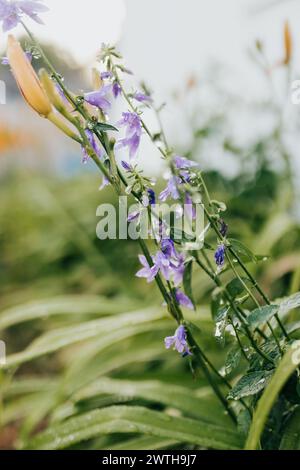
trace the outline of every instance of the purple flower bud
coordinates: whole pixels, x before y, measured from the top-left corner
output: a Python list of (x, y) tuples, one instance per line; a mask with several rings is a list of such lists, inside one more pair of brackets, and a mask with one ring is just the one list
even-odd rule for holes
[(220, 232), (223, 237), (226, 237), (228, 230), (228, 226), (222, 218), (219, 222), (220, 224)]
[(218, 267), (222, 267), (224, 265), (225, 261), (225, 254), (226, 248), (224, 244), (220, 244), (217, 249), (215, 253), (215, 261)]
[(125, 161), (121, 161), (121, 164), (123, 168), (127, 171), (132, 171), (132, 166)]
[(149, 204), (151, 205), (155, 205), (156, 203), (156, 197), (155, 192), (151, 189), (149, 188), (147, 191), (149, 200)]
[(116, 98), (122, 93), (122, 89), (118, 82), (116, 81), (115, 80), (112, 87), (112, 91), (114, 98)]
[(144, 104), (151, 104), (153, 102), (152, 98), (148, 95), (139, 92), (135, 92), (133, 95), (133, 98), (137, 101)]

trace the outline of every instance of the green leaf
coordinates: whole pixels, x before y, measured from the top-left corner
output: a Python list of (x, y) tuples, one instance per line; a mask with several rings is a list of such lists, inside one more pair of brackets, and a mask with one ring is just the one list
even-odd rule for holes
[(129, 328), (135, 328), (143, 324), (146, 328), (148, 324), (150, 329), (152, 323), (159, 320), (163, 317), (163, 313), (158, 309), (149, 309), (147, 310), (123, 314), (92, 321), (84, 322), (79, 325), (72, 326), (58, 329), (45, 334), (36, 340), (24, 351), (7, 357), (6, 364), (1, 367), (6, 368), (15, 366), (28, 361), (59, 350), (72, 344), (94, 338), (100, 335), (105, 341), (105, 336), (118, 331), (122, 336), (122, 330)]
[(297, 407), (290, 418), (284, 430), (283, 436), (280, 445), (280, 450), (300, 450), (300, 407)]
[(230, 375), (238, 366), (240, 362), (242, 355), (241, 349), (240, 349), (239, 345), (235, 345), (228, 353), (226, 358), (225, 365), (225, 369), (226, 375)]
[(104, 450), (114, 451), (114, 450), (118, 451), (131, 450), (161, 450), (159, 449), (165, 450), (169, 448), (178, 448), (178, 441), (170, 439), (165, 439), (154, 437), (143, 436), (139, 437), (120, 442), (114, 445), (110, 445), (109, 448), (102, 449)]
[(225, 342), (225, 331), (227, 324), (228, 318), (227, 316), (230, 308), (228, 307), (224, 307), (218, 310), (216, 321), (215, 336), (216, 340), (222, 344), (226, 343)]
[(0, 330), (29, 321), (48, 318), (52, 316), (61, 315), (73, 316), (76, 315), (106, 315), (119, 313), (126, 309), (128, 310), (133, 307), (133, 302), (124, 298), (117, 299), (113, 302), (103, 297), (93, 296), (74, 295), (72, 296), (66, 296), (32, 302), (27, 304), (11, 308), (0, 313)]
[(256, 257), (252, 251), (248, 248), (240, 241), (236, 239), (230, 238), (228, 240), (230, 243), (232, 247), (237, 253), (237, 254), (242, 256), (243, 257), (247, 260), (254, 262), (257, 262)]
[(273, 373), (273, 371), (261, 370), (263, 371), (257, 371), (251, 372), (242, 377), (232, 389), (228, 395), (228, 399), (237, 400), (241, 398), (257, 394), (259, 392), (265, 388)]
[(277, 305), (267, 305), (262, 307), (261, 307), (254, 310), (248, 315), (247, 320), (248, 324), (253, 328), (256, 328), (261, 325), (269, 321), (279, 310), (279, 306)]
[[(239, 278), (233, 278), (226, 286), (226, 287), (230, 295), (230, 296), (235, 298), (240, 295), (245, 291), (245, 288), (243, 284)], [(246, 283), (247, 279), (244, 278), (243, 279)]]
[(192, 283), (192, 277), (193, 261), (190, 261), (186, 266), (184, 273), (183, 281), (184, 291), (185, 293), (189, 298), (192, 302), (195, 309), (195, 303), (193, 298)]
[(79, 405), (93, 398), (112, 394), (117, 396), (120, 395), (128, 399), (144, 399), (153, 402), (161, 403), (165, 405), (179, 410), (192, 417), (196, 417), (215, 424), (225, 423), (231, 424), (227, 416), (224, 417), (223, 411), (218, 402), (211, 391), (209, 387), (202, 387), (196, 391), (187, 389), (187, 388), (172, 384), (168, 384), (158, 381), (129, 381), (106, 378), (102, 378), (75, 394), (73, 398)]
[(276, 300), (276, 301), (279, 305), (279, 314), (280, 316), (284, 316), (292, 310), (296, 309), (296, 308), (300, 307), (300, 292), (298, 292), (286, 298)]
[(113, 131), (117, 131), (118, 133), (118, 129), (112, 125), (108, 123), (100, 122), (98, 122), (96, 126), (97, 129), (101, 132)]
[(285, 354), (275, 372), (271, 380), (259, 401), (254, 414), (252, 424), (249, 433), (245, 448), (247, 450), (255, 450), (258, 446), (266, 422), (270, 412), (280, 392), (289, 378), (299, 366), (300, 362), (300, 341), (294, 341), (289, 350)]
[(88, 440), (103, 435), (116, 433), (120, 434), (125, 433), (144, 434), (165, 439), (170, 439), (215, 449), (241, 449), (242, 442), (237, 432), (224, 427), (216, 426), (206, 422), (180, 417), (170, 416), (164, 413), (150, 410), (140, 407), (115, 406), (90, 412), (68, 420), (64, 423), (57, 425), (38, 435), (29, 443), (28, 449), (51, 450), (68, 448), (79, 442)]

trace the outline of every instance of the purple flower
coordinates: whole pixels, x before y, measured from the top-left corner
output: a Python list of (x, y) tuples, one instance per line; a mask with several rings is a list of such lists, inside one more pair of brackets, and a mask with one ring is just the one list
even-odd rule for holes
[(174, 156), (173, 161), (176, 168), (176, 169), (181, 170), (185, 170), (194, 167), (198, 166), (198, 164), (197, 163), (180, 156), (176, 155), (178, 156)]
[(146, 278), (148, 283), (152, 282), (157, 274), (159, 269), (158, 266), (154, 265), (150, 267), (145, 256), (143, 255), (139, 255), (139, 259), (143, 267), (141, 270), (136, 273), (136, 276), (140, 278)]
[(187, 337), (185, 329), (183, 325), (180, 325), (175, 332), (174, 336), (166, 337), (164, 341), (166, 349), (170, 349), (174, 345), (174, 349), (178, 351), (184, 357), (191, 354), (187, 341)]
[[(97, 156), (100, 158), (102, 157), (102, 153), (100, 148), (95, 139), (95, 137), (93, 133), (90, 129), (85, 129), (85, 133), (89, 142), (89, 143)], [(85, 148), (86, 147), (82, 147), (83, 158), (82, 159), (82, 163), (86, 164), (88, 162), (89, 158), (89, 156)]]
[(180, 185), (181, 181), (181, 179), (177, 176), (171, 176), (171, 177), (168, 182), (167, 186), (165, 190), (161, 192), (159, 197), (160, 201), (164, 202), (170, 197), (176, 200), (180, 198), (180, 195), (178, 189), (178, 185)]
[(189, 298), (189, 297), (184, 294), (181, 290), (177, 289), (175, 295), (176, 299), (179, 304), (180, 305), (189, 309), (194, 310), (194, 306), (192, 302)]
[(151, 104), (153, 102), (152, 98), (148, 95), (144, 94), (140, 92), (136, 92), (133, 94), (133, 98), (137, 101), (144, 104)]
[(55, 88), (57, 91), (62, 100), (66, 103), (70, 103), (69, 102), (67, 98), (64, 93), (63, 89), (61, 87), (58, 83), (55, 83)]
[(99, 190), (100, 191), (110, 184), (110, 183), (107, 177), (105, 176), (103, 176), (102, 184), (100, 185)]
[(111, 104), (108, 99), (107, 96), (111, 91), (111, 85), (105, 85), (100, 88), (100, 90), (91, 92), (84, 94), (84, 100), (91, 105), (100, 108), (103, 112), (107, 112), (110, 108)]
[(132, 166), (125, 161), (121, 161), (121, 164), (123, 168), (127, 171), (131, 171), (130, 172), (133, 170)]
[(217, 249), (215, 253), (215, 261), (218, 267), (222, 267), (224, 265), (225, 259), (225, 254), (226, 248), (224, 244), (220, 244)]
[(21, 21), (23, 15), (26, 15), (38, 23), (43, 24), (43, 22), (38, 14), (48, 11), (48, 7), (40, 3), (41, 0), (0, 0), (0, 19), (3, 23), (2, 27), (4, 32), (8, 31), (12, 29), (18, 25)]
[(139, 219), (141, 214), (140, 215), (140, 211), (135, 211), (131, 212), (128, 216), (127, 220), (128, 222), (132, 222), (137, 220)]
[(174, 246), (174, 242), (170, 239), (164, 238), (161, 243), (161, 249), (153, 258), (154, 264), (158, 269), (166, 280), (168, 281), (172, 279), (176, 287), (182, 282), (185, 268), (185, 258), (183, 254), (177, 252)]
[(222, 236), (225, 237), (226, 237), (228, 230), (228, 226), (222, 218), (219, 222), (220, 224), (220, 228), (219, 230)]
[(112, 86), (112, 91), (114, 98), (116, 98), (121, 94), (122, 90), (122, 89), (118, 82), (116, 81), (115, 80)]
[(125, 138), (121, 139), (117, 142), (117, 148), (124, 147), (128, 147), (129, 153), (130, 158), (134, 158), (137, 152), (139, 146), (142, 133), (142, 126), (140, 118), (136, 113), (129, 112), (125, 112), (122, 114), (122, 118), (117, 124), (117, 126), (124, 127), (126, 128), (125, 134)]
[(193, 203), (192, 196), (191, 198), (190, 194), (186, 193), (185, 196), (185, 207), (184, 205), (185, 212), (191, 221), (196, 219), (196, 209)]
[(149, 202), (150, 205), (155, 205), (156, 203), (156, 195), (154, 191), (153, 191), (150, 187), (147, 191)]
[(1, 62), (2, 65), (9, 65), (9, 61), (8, 57), (2, 57)]
[(101, 73), (100, 76), (102, 80), (108, 79), (113, 77), (113, 75), (111, 71), (105, 71)]

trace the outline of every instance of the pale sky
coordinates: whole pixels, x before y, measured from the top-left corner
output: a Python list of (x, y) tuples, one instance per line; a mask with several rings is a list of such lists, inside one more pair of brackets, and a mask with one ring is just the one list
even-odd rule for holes
[[(246, 96), (259, 95), (260, 87), (257, 71), (247, 56), (247, 50), (258, 37), (264, 42), (270, 62), (279, 61), (283, 54), (283, 23), (289, 19), (294, 43), (294, 57), (300, 77), (300, 0), (286, 0), (279, 3), (275, 0), (75, 0), (44, 0), (51, 10), (42, 16), (46, 26), (40, 26), (29, 20), (27, 24), (37, 36), (67, 49), (82, 65), (91, 66), (102, 42), (117, 43), (126, 60), (128, 67), (134, 71), (138, 79), (145, 79), (155, 91), (155, 98), (159, 100), (168, 100), (172, 91), (180, 86), (193, 71), (201, 77), (207, 69), (207, 65), (214, 61), (226, 64), (231, 74), (231, 87), (235, 90), (243, 92)], [(180, 119), (172, 113), (171, 106), (166, 113), (167, 126), (175, 136), (185, 134), (176, 130)], [(142, 155), (146, 169), (150, 159), (143, 156), (148, 154), (148, 150), (143, 148)], [(269, 9), (257, 10), (267, 3), (274, 3), (273, 7)], [(0, 31), (0, 46), (6, 41), (5, 36)], [(119, 115), (121, 108), (117, 107), (114, 112), (113, 119)], [(22, 30), (18, 27), (17, 34)]]

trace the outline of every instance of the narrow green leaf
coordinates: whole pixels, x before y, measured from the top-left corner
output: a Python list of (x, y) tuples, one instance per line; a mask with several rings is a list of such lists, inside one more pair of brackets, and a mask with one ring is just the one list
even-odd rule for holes
[(118, 129), (114, 126), (108, 123), (100, 122), (98, 122), (96, 126), (99, 131), (102, 132), (113, 131), (117, 131), (118, 133)]
[(88, 440), (92, 438), (108, 434), (116, 433), (120, 434), (125, 433), (144, 434), (162, 438), (176, 440), (209, 448), (218, 449), (237, 449), (241, 448), (242, 442), (240, 437), (236, 432), (224, 427), (216, 426), (206, 422), (180, 417), (169, 416), (164, 413), (150, 410), (142, 407), (116, 406), (93, 411), (71, 419), (59, 425), (53, 427), (33, 438), (28, 447), (29, 449), (50, 450), (67, 448), (79, 442)]
[(88, 315), (92, 314), (103, 315), (115, 314), (133, 308), (133, 302), (124, 298), (116, 299), (112, 302), (106, 298), (95, 296), (89, 296), (66, 296), (32, 302), (19, 306), (8, 309), (0, 313), (0, 330), (32, 320), (49, 318), (56, 315), (66, 315), (70, 316), (79, 315)]
[(270, 382), (259, 401), (259, 402), (254, 414), (252, 424), (249, 433), (245, 448), (247, 450), (255, 450), (258, 446), (264, 427), (270, 412), (278, 396), (284, 385), (295, 370), (299, 367), (300, 361), (300, 342), (295, 340), (290, 349), (285, 354), (276, 370)]
[(119, 395), (131, 399), (141, 398), (153, 402), (157, 402), (177, 409), (192, 417), (196, 417), (212, 423), (224, 423), (232, 424), (224, 414), (222, 409), (209, 388), (205, 387), (196, 391), (190, 390), (184, 387), (172, 384), (167, 384), (157, 381), (131, 381), (102, 378), (78, 392), (73, 398), (77, 403), (84, 402), (95, 397), (108, 394)]
[(109, 448), (103, 450), (117, 451), (132, 450), (158, 450), (162, 449), (165, 450), (169, 448), (178, 448), (178, 441), (170, 439), (165, 439), (154, 437), (143, 436), (139, 437), (120, 442), (114, 445), (110, 445)]
[(58, 329), (45, 334), (36, 340), (24, 351), (7, 357), (6, 364), (1, 367), (6, 368), (17, 365), (56, 351), (75, 343), (94, 338), (101, 335), (104, 339), (106, 335), (116, 330), (121, 330), (132, 326), (136, 327), (139, 325), (147, 324), (151, 325), (152, 322), (157, 321), (163, 318), (163, 313), (158, 309), (149, 309), (142, 311), (128, 313), (82, 323), (77, 325)]

